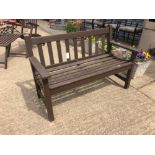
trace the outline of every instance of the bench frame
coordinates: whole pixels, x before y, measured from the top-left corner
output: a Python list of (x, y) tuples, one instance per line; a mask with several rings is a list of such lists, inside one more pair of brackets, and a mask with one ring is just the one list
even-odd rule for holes
[[(33, 75), (36, 88), (38, 97), (43, 99), (44, 102), (47, 109), (49, 122), (54, 120), (54, 119), (51, 95), (70, 89), (74, 88), (75, 87), (92, 81), (97, 80), (100, 78), (106, 77), (111, 75), (115, 75), (125, 82), (124, 88), (128, 88), (130, 84), (133, 65), (134, 65), (134, 60), (136, 56), (137, 51), (135, 48), (131, 48), (125, 45), (120, 44), (111, 40), (111, 32), (112, 28), (110, 26), (108, 27), (94, 30), (78, 32), (73, 33), (56, 35), (52, 36), (47, 36), (35, 38), (25, 37), (26, 45), (32, 70)], [(115, 70), (108, 71), (99, 75), (94, 76), (81, 80), (77, 80), (77, 81), (52, 90), (49, 86), (49, 80), (48, 80), (51, 76), (47, 70), (47, 69), (71, 63), (76, 63), (81, 60), (77, 58), (77, 38), (81, 37), (82, 55), (83, 55), (82, 60), (89, 60), (89, 57), (85, 57), (85, 54), (82, 53), (85, 52), (84, 43), (84, 37), (89, 37), (92, 35), (102, 35), (102, 34), (107, 36), (107, 51), (110, 56), (111, 54), (111, 49), (112, 45), (118, 46), (129, 50), (132, 52), (131, 60), (129, 61), (133, 64), (132, 65), (121, 67)], [(69, 44), (68, 40), (73, 38), (74, 44), (75, 60), (68, 60), (68, 58), (66, 62), (63, 62), (62, 57), (60, 42), (60, 40), (65, 40), (66, 50), (70, 52), (69, 48)], [(53, 56), (52, 52), (51, 44), (48, 44), (55, 40), (57, 46), (59, 62), (58, 64), (54, 64), (53, 61)], [(46, 67), (43, 52), (42, 45), (46, 45), (44, 44), (47, 43), (50, 61), (51, 65), (47, 66)], [(38, 47), (39, 54), (40, 58), (40, 63), (38, 60), (33, 54), (33, 45), (37, 45)], [(91, 58), (99, 55), (98, 51), (96, 51), (95, 55), (92, 55), (92, 51), (91, 48), (88, 49), (90, 49), (89, 53)], [(118, 74), (119, 73), (123, 71), (127, 71), (127, 73), (126, 77), (124, 77)], [(89, 47), (91, 47), (91, 40), (89, 40), (90, 45)]]

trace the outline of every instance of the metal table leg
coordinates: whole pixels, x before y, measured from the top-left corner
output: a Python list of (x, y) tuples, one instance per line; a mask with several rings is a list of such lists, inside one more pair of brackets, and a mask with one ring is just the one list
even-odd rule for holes
[(7, 47), (6, 45), (5, 52), (5, 59), (4, 66), (5, 64), (5, 69), (7, 69), (7, 61), (10, 51), (11, 45), (10, 43)]

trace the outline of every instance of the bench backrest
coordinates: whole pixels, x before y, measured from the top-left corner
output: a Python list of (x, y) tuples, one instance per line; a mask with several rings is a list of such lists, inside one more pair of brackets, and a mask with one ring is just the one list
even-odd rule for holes
[[(108, 45), (110, 44), (108, 44), (111, 39), (111, 28), (109, 27), (105, 27), (107, 28), (104, 28), (93, 30), (84, 31), (71, 33), (66, 34), (62, 34), (50, 36), (44, 36), (35, 38), (25, 37), (27, 50), (30, 57), (32, 56), (36, 56), (36, 51), (32, 47), (37, 46), (38, 55), (37, 55), (40, 60), (41, 64), (46, 67), (60, 64), (79, 60), (80, 59), (86, 59), (89, 57), (95, 56), (101, 54), (103, 54), (103, 48), (102, 48), (105, 43), (105, 39)], [(48, 57), (48, 62), (47, 64), (45, 58)], [(108, 46), (107, 46), (107, 47), (108, 50)]]

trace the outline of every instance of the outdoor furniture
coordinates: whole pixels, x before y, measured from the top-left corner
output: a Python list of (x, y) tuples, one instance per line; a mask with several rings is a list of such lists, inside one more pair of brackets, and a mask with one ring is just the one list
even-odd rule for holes
[[(14, 28), (18, 26), (22, 27), (21, 28), (21, 32), (20, 33), (24, 35), (22, 36), (26, 35), (29, 35), (31, 37), (37, 37), (42, 35), (38, 34), (37, 29), (39, 25), (37, 23), (37, 19), (21, 19), (19, 20), (7, 20), (6, 23), (12, 25), (13, 28), (14, 26)], [(25, 34), (24, 29), (27, 29), (31, 32), (26, 33)]]
[(0, 62), (0, 64), (4, 64), (5, 65), (5, 69), (7, 69), (7, 59), (10, 53), (11, 43), (15, 41), (16, 39), (21, 37), (21, 34), (3, 34), (5, 35), (1, 35), (0, 38), (0, 46), (5, 47), (5, 58), (4, 62)]
[[(18, 32), (16, 33), (21, 34), (21, 39), (25, 39), (24, 37), (28, 35), (31, 37), (38, 37), (42, 35), (38, 34), (37, 29), (39, 25), (37, 23), (37, 19), (19, 19), (17, 20), (5, 20), (5, 23), (11, 27), (12, 27), (12, 33)], [(19, 53), (11, 53), (11, 54), (16, 55), (20, 55), (24, 56), (23, 55), (27, 57), (28, 56), (27, 53), (21, 53), (17, 52)], [(26, 29), (30, 30), (29, 31), (25, 33), (24, 30)], [(21, 28), (21, 30), (16, 28), (19, 27)]]
[[(21, 33), (24, 35), (28, 34), (30, 37), (36, 37), (41, 36), (37, 33), (37, 29), (39, 25), (37, 23), (37, 19), (22, 19), (21, 22)], [(28, 29), (31, 31), (28, 33), (24, 33), (24, 29)]]
[(113, 33), (113, 38), (116, 39), (117, 37), (118, 32), (120, 25), (120, 21), (115, 19), (110, 19), (112, 20), (107, 20), (107, 23), (106, 20), (104, 25), (105, 27), (109, 25), (112, 27), (113, 32), (112, 35)]
[(84, 29), (91, 28), (89, 29), (94, 29), (94, 19), (84, 19)]
[(84, 22), (84, 28), (87, 29), (85, 28), (90, 27), (92, 29), (99, 28), (103, 28), (104, 26), (104, 20), (99, 19), (101, 20), (97, 19), (93, 20), (95, 19), (85, 19)]
[(103, 24), (105, 24), (104, 21), (105, 20), (100, 19), (96, 19), (95, 21), (94, 19), (93, 25), (94, 23), (94, 27), (100, 28), (104, 28), (105, 25)]
[[(111, 33), (112, 29), (110, 27), (106, 27), (106, 28), (77, 32), (67, 34), (63, 34), (51, 36), (46, 36), (35, 38), (26, 37), (26, 45), (28, 53), (36, 88), (37, 92), (39, 98), (43, 98), (43, 100), (47, 109), (49, 121), (53, 121), (54, 119), (52, 104), (51, 95), (53, 95), (72, 88), (100, 79), (107, 77), (111, 75), (115, 75), (125, 82), (124, 88), (128, 88), (130, 83), (132, 70), (134, 59), (136, 56), (136, 50), (133, 48), (129, 48), (128, 46), (122, 45), (111, 40)], [(122, 60), (118, 59), (111, 54), (111, 46), (113, 45), (118, 46), (123, 48), (128, 49), (132, 52), (131, 60), (127, 61)], [(95, 46), (95, 51), (92, 51), (92, 36), (96, 36), (96, 38), (101, 37), (106, 37), (107, 43), (107, 47), (106, 54), (103, 49), (99, 47), (98, 41), (96, 39)], [(71, 53), (70, 49), (69, 40), (73, 40), (74, 45), (74, 59), (70, 59), (70, 55)], [(56, 43), (58, 58), (59, 62), (55, 64), (53, 45), (53, 43)], [(32, 47), (34, 45), (38, 46), (39, 60), (34, 55)], [(48, 66), (45, 59), (45, 52), (44, 50), (47, 46), (50, 63)], [(77, 39), (81, 41), (80, 45), (82, 50), (80, 59), (77, 46)], [(85, 42), (85, 38), (89, 38), (88, 41), (89, 52), (86, 54)], [(124, 77), (118, 74), (125, 71), (127, 71), (127, 75)], [(62, 50), (62, 41), (64, 41), (66, 51)], [(66, 60), (63, 56), (64, 52), (69, 56)], [(43, 48), (41, 47), (45, 44)]]
[(124, 26), (120, 25), (119, 30), (119, 34), (121, 30), (122, 31), (124, 32), (124, 41), (125, 39), (125, 33), (128, 33), (127, 41), (129, 39), (129, 35), (132, 34), (133, 34), (132, 41), (131, 40), (131, 45), (133, 45), (135, 40), (135, 35), (142, 32), (142, 25), (140, 25), (140, 24), (136, 22), (136, 19), (135, 21), (131, 20), (132, 21), (128, 20), (127, 20)]

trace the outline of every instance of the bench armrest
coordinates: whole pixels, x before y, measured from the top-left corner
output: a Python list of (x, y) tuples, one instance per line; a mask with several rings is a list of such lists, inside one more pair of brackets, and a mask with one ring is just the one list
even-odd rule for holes
[(119, 47), (129, 50), (134, 53), (137, 53), (139, 51), (135, 48), (131, 47), (127, 45), (121, 44), (117, 42), (113, 41), (110, 41), (110, 43)]
[(46, 79), (50, 76), (46, 69), (45, 69), (43, 65), (42, 67), (42, 64), (33, 56), (29, 58), (30, 61), (35, 70), (39, 73), (42, 79)]
[(117, 46), (128, 50), (132, 52), (132, 53), (130, 61), (134, 62), (136, 58), (136, 56), (138, 52), (139, 51), (135, 48), (131, 47), (127, 45), (121, 44), (114, 41), (110, 41), (111, 46), (112, 44)]

